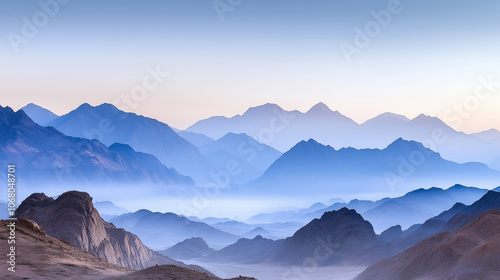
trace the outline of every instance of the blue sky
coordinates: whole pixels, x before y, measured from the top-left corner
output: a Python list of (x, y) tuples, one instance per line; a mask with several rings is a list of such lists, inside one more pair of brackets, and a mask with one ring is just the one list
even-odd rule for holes
[[(137, 1), (119, 1), (73, 0), (66, 4), (58, 4), (58, 9), (26, 42), (13, 47), (12, 34), (23, 36), (24, 17), (32, 24), (36, 18), (43, 21), (43, 3), (60, 3), (51, 1), (0, 0), (0, 83), (2, 87), (2, 104), (17, 109), (32, 101), (62, 115), (85, 101), (95, 105), (106, 102), (120, 106), (122, 96), (128, 96), (149, 74), (148, 67), (169, 73), (152, 89), (147, 91), (145, 97), (127, 108), (137, 113), (157, 118), (176, 127), (184, 128), (200, 119), (215, 115), (232, 115), (244, 112), (246, 108), (269, 102), (276, 103), (287, 109), (305, 110), (320, 101), (360, 122), (387, 111), (404, 114), (410, 117), (423, 113), (445, 119), (446, 112), (471, 99), (476, 88), (481, 85), (481, 78), (500, 82), (500, 2), (492, 0), (482, 1), (440, 1), (420, 0), (406, 1), (356, 0), (333, 1), (263, 0), (243, 0), (220, 17), (212, 1), (192, 0), (164, 1), (155, 0)], [(474, 132), (494, 127), (500, 130), (500, 87), (495, 87), (491, 95), (471, 107), (459, 130)], [(399, 13), (391, 13), (391, 19), (369, 38), (370, 42), (347, 60), (340, 46), (344, 44), (355, 45), (356, 28), (363, 30), (375, 20), (372, 12), (388, 11), (389, 5), (397, 5)], [(219, 0), (227, 5), (238, 1)]]

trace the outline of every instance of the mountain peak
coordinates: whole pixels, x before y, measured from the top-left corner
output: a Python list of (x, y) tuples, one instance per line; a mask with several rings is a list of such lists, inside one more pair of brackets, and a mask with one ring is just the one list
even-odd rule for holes
[(333, 112), (325, 103), (321, 102), (318, 103), (312, 107), (307, 111), (307, 114), (312, 113), (328, 113)]
[(336, 244), (331, 249), (336, 258), (319, 260), (317, 264), (321, 266), (348, 263), (352, 264), (356, 263), (359, 264), (371, 262), (374, 256), (378, 254), (380, 249), (380, 244), (376, 236), (371, 224), (355, 211), (344, 207), (336, 211), (329, 211), (324, 213), (320, 219), (315, 219), (297, 231), (293, 236), (286, 239), (282, 250), (278, 257), (292, 264), (302, 263), (306, 259), (314, 255), (315, 250), (321, 245), (321, 241), (328, 236), (330, 244)]
[(87, 109), (94, 108), (93, 106), (88, 103), (84, 103), (82, 104), (79, 106), (78, 106), (76, 110), (81, 109)]
[[(96, 106), (95, 109), (108, 111), (109, 112), (122, 112), (117, 107), (112, 104), (108, 103), (103, 103), (103, 104)], [(123, 113), (125, 113), (124, 111)]]
[(444, 126), (448, 127), (443, 121), (436, 117), (423, 114), (421, 114), (419, 115), (410, 121), (414, 123), (418, 123), (428, 125), (437, 125)]
[(397, 150), (402, 151), (410, 149), (419, 150), (428, 150), (428, 149), (424, 147), (421, 143), (413, 140), (406, 140), (400, 137), (393, 142), (389, 145), (388, 145), (386, 149), (391, 150)]
[(364, 122), (363, 125), (376, 124), (394, 124), (409, 121), (409, 120), (406, 116), (393, 113), (389, 112), (386, 112), (379, 115)]
[(108, 148), (111, 150), (117, 152), (128, 153), (128, 154), (136, 152), (130, 145), (126, 144), (118, 143), (114, 143)]
[(488, 191), (485, 195), (475, 202), (470, 206), (468, 211), (472, 213), (483, 212), (484, 212), (491, 209), (500, 209), (500, 192), (492, 191)]
[(265, 114), (274, 113), (272, 112), (276, 110), (280, 111), (284, 111), (283, 110), (279, 105), (272, 103), (267, 103), (265, 104), (253, 107), (250, 107), (243, 115), (261, 114)]
[(288, 153), (292, 151), (295, 151), (300, 150), (298, 151), (307, 150), (311, 150), (331, 148), (330, 146), (326, 146), (322, 144), (311, 138), (307, 141), (303, 140), (298, 143), (287, 152)]

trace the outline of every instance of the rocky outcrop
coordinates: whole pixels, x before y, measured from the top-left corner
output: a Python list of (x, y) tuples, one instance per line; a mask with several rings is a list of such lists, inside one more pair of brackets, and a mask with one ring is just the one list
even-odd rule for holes
[(439, 280), (452, 279), (497, 279), (500, 274), (500, 226), (500, 210), (490, 210), (454, 233), (443, 232), (426, 239), (398, 254), (392, 257), (381, 260), (369, 267), (356, 278), (356, 280), (417, 279)]
[(293, 236), (286, 239), (282, 250), (278, 255), (278, 260), (298, 265), (312, 261), (316, 264), (321, 266), (334, 265), (357, 265), (368, 264), (377, 260), (385, 255), (385, 250), (383, 245), (377, 238), (372, 226), (369, 222), (364, 220), (355, 210), (350, 210), (345, 207), (337, 211), (325, 212), (320, 219), (315, 219), (305, 226), (297, 231)]
[[(130, 273), (130, 270), (116, 265), (111, 264), (89, 253), (77, 248), (73, 245), (67, 242), (48, 236), (43, 227), (34, 221), (21, 218), (16, 221), (15, 238), (16, 256), (18, 257), (15, 269), (15, 273), (9, 272), (6, 267), (2, 266), (0, 273), (0, 279), (10, 280), (11, 279), (45, 279), (49, 280), (64, 279), (97, 279), (106, 277), (115, 274), (119, 274)], [(10, 234), (10, 230), (7, 226), (10, 222), (1, 220), (0, 223), (0, 251), (7, 252), (10, 245), (6, 241)]]
[(186, 265), (159, 254), (146, 247), (137, 236), (104, 221), (92, 204), (92, 199), (89, 194), (83, 192), (71, 191), (63, 194), (55, 200), (42, 193), (36, 193), (24, 200), (15, 212), (15, 216), (33, 220), (43, 226), (48, 235), (69, 242), (77, 247), (113, 264), (136, 270), (143, 269), (158, 264), (173, 264), (183, 266)]

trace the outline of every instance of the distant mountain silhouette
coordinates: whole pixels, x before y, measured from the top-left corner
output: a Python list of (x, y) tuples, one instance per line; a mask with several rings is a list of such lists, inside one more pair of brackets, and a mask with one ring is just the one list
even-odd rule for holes
[(180, 136), (188, 141), (195, 146), (198, 147), (214, 142), (215, 140), (203, 134), (193, 132), (176, 130), (174, 129), (175, 132)]
[(318, 103), (305, 113), (297, 111), (287, 111), (275, 104), (266, 104), (248, 109), (244, 114), (231, 117), (213, 117), (198, 121), (186, 130), (202, 133), (216, 139), (230, 132), (237, 133), (244, 133), (283, 152), (287, 151), (300, 141), (306, 141), (311, 138), (337, 149), (351, 147), (359, 149), (370, 148), (384, 148), (396, 139), (401, 138), (422, 142), (443, 155), (443, 157), (460, 163), (465, 162), (482, 162), (500, 171), (500, 138), (493, 141), (486, 139), (482, 136), (498, 135), (495, 131), (482, 134), (469, 135), (455, 130), (436, 117), (427, 116), (422, 114), (413, 119), (409, 119), (404, 116), (391, 113), (384, 113), (369, 120), (362, 124), (358, 124), (340, 113), (332, 110), (322, 103)]
[(451, 233), (441, 233), (425, 240), (392, 257), (381, 260), (369, 267), (355, 279), (360, 280), (411, 279), (496, 279), (500, 273), (500, 246), (500, 210), (490, 210), (474, 220), (458, 231)]
[(388, 245), (393, 252), (398, 252), (419, 242), (424, 239), (441, 232), (455, 232), (476, 218), (488, 211), (494, 209), (500, 210), (500, 192), (489, 191), (472, 204), (468, 206), (462, 203), (457, 203), (452, 207), (436, 216), (429, 219), (420, 225), (416, 225), (404, 232), (402, 237), (399, 239), (392, 240)]
[(482, 132), (470, 134), (484, 140), (493, 142), (500, 143), (500, 131), (499, 131), (495, 129), (490, 129)]
[(157, 249), (161, 249), (172, 246), (188, 238), (197, 237), (201, 237), (212, 247), (219, 248), (236, 241), (238, 238), (237, 236), (220, 230), (201, 222), (195, 222), (173, 213), (163, 213), (153, 212), (146, 210), (140, 210), (136, 212), (124, 214), (111, 219), (112, 223), (119, 227), (122, 227), (139, 236), (144, 243), (148, 246)]
[[(124, 189), (131, 185), (146, 184), (150, 186), (173, 186), (193, 186), (194, 182), (191, 178), (181, 175), (176, 170), (163, 166), (159, 160), (150, 155), (136, 152), (128, 145), (116, 144), (108, 148), (99, 141), (67, 136), (51, 127), (43, 127), (35, 123), (22, 111), (15, 112), (9, 107), (0, 107), (0, 163), (5, 165), (15, 162), (18, 170), (18, 174), (30, 191), (32, 188), (41, 189), (48, 184), (53, 190), (59, 187), (65, 189), (69, 184), (86, 188), (99, 188), (103, 185), (108, 186), (114, 186), (119, 185)], [(185, 192), (180, 188), (171, 188), (172, 192)], [(1, 169), (0, 175), (4, 176), (6, 171)]]
[(500, 192), (493, 191), (489, 191), (488, 193), (472, 204), (462, 209), (455, 215), (450, 219), (443, 229), (445, 231), (454, 231), (459, 229), (479, 216), (487, 211), (494, 209), (500, 210)]
[(85, 103), (69, 113), (58, 118), (49, 123), (49, 125), (68, 135), (78, 137), (89, 139), (97, 139), (108, 146), (117, 143), (122, 143), (130, 145), (137, 151), (154, 155), (164, 164), (169, 167), (173, 167), (181, 173), (190, 176), (194, 179), (199, 181), (208, 180), (209, 166), (208, 159), (201, 155), (195, 146), (175, 133), (168, 125), (153, 119), (131, 113), (121, 111), (111, 104), (103, 104), (95, 107)]
[(212, 160), (217, 166), (225, 166), (230, 162), (238, 163), (239, 167), (239, 172), (231, 177), (232, 181), (239, 184), (248, 182), (256, 179), (263, 174), (272, 163), (281, 156), (280, 152), (264, 144), (261, 144), (246, 134), (239, 134), (229, 133), (221, 138), (200, 147), (200, 152)]
[(101, 202), (96, 202), (94, 203), (94, 207), (99, 211), (100, 215), (119, 215), (131, 212), (126, 209), (125, 208), (116, 206), (115, 204), (109, 201), (99, 201)]
[[(214, 228), (240, 236), (249, 239), (253, 239), (256, 235), (260, 235), (265, 238), (274, 240), (288, 237), (292, 235), (300, 228), (306, 224), (306, 222), (283, 222), (249, 223), (245, 223), (237, 221), (229, 221), (225, 222), (222, 222), (211, 224)], [(260, 230), (263, 229), (264, 231)]]
[[(348, 204), (342, 203), (338, 203), (342, 205), (335, 209), (327, 209), (327, 206), (322, 203), (316, 203), (305, 209), (295, 210), (282, 211), (271, 213), (263, 213), (255, 215), (247, 219), (247, 222), (252, 223), (266, 223), (289, 222), (291, 221), (296, 222), (308, 222), (314, 218), (318, 218), (325, 212), (331, 210), (337, 210), (347, 205)], [(312, 215), (309, 213), (316, 213)]]
[(30, 103), (20, 109), (24, 111), (33, 121), (42, 126), (45, 126), (50, 122), (59, 117), (59, 116), (48, 110), (35, 104), (31, 103)]
[(421, 189), (412, 191), (401, 197), (392, 199), (374, 208), (362, 213), (363, 217), (368, 220), (373, 224), (377, 231), (384, 229), (397, 224), (401, 225), (403, 228), (407, 228), (416, 223), (421, 223), (430, 218), (453, 206), (457, 202), (461, 202), (467, 204), (471, 204), (485, 194), (487, 190), (470, 187), (466, 187), (461, 185), (456, 185), (444, 190), (439, 188)]
[(157, 251), (161, 254), (175, 259), (185, 260), (199, 258), (203, 257), (209, 254), (214, 252), (215, 250), (209, 247), (203, 239), (198, 237), (199, 238), (190, 238), (178, 243), (171, 247), (165, 250)]
[(252, 239), (248, 239), (244, 238), (240, 239), (235, 243), (210, 254), (200, 260), (205, 262), (220, 263), (257, 263), (265, 261), (270, 261), (283, 244), (283, 240), (274, 241), (269, 239), (266, 239), (259, 235)]
[(322, 198), (314, 195), (335, 192), (336, 195), (349, 194), (376, 194), (393, 190), (410, 190), (416, 185), (424, 186), (445, 185), (452, 185), (458, 182), (470, 185), (485, 185), (489, 186), (500, 179), (500, 172), (495, 171), (480, 163), (473, 163), (459, 164), (443, 159), (438, 153), (426, 148), (420, 143), (413, 141), (407, 141), (400, 138), (382, 150), (376, 149), (367, 149), (359, 150), (352, 148), (345, 148), (338, 150), (321, 144), (312, 139), (300, 142), (274, 162), (260, 178), (240, 190), (249, 195), (258, 194), (288, 196), (309, 196), (315, 199)]
[(243, 238), (252, 239), (258, 236), (261, 236), (265, 238), (274, 240), (278, 239), (277, 237), (270, 233), (270, 232), (259, 226), (252, 230), (242, 235)]
[(161, 255), (144, 246), (138, 237), (122, 229), (117, 228), (112, 224), (105, 222), (93, 206), (92, 199), (87, 193), (74, 191), (70, 191), (62, 194), (55, 200), (46, 196), (42, 193), (33, 194), (23, 201), (16, 210), (15, 217), (33, 220), (43, 226), (48, 235), (68, 242), (83, 250), (91, 253), (111, 263), (136, 270), (159, 264), (173, 264), (187, 267), (186, 265)]
[(235, 116), (231, 118), (223, 117), (212, 117), (208, 119), (199, 121), (186, 130), (201, 133), (215, 139), (220, 138), (230, 132), (238, 134), (243, 133), (248, 135), (262, 143), (265, 143), (283, 152), (287, 150), (299, 141), (311, 138), (315, 138), (321, 141), (333, 135), (338, 136), (354, 128), (357, 124), (352, 120), (335, 111), (330, 110), (325, 104), (321, 103), (314, 106), (306, 113), (302, 113), (298, 111), (287, 111), (275, 104), (268, 103), (260, 106), (249, 108), (244, 114)]
[(450, 208), (457, 202), (470, 204), (477, 200), (487, 192), (487, 190), (473, 187), (468, 187), (457, 184), (447, 189), (433, 188), (425, 189), (421, 188), (410, 192), (400, 197), (390, 198), (384, 198), (376, 201), (360, 200), (356, 199), (352, 200), (348, 203), (338, 202), (328, 206), (321, 203), (317, 203), (308, 208), (297, 210), (258, 214), (246, 220), (251, 223), (299, 222), (305, 223), (315, 218), (321, 217), (324, 212), (340, 209), (344, 207), (355, 210), (359, 213), (372, 224), (376, 232), (381, 232), (386, 229), (395, 225), (399, 225), (406, 228), (418, 223), (422, 223), (427, 220)]

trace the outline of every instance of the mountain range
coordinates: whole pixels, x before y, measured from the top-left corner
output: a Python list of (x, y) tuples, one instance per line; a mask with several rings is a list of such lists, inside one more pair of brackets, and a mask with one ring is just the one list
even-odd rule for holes
[(250, 108), (241, 115), (230, 117), (217, 116), (198, 121), (186, 130), (201, 133), (215, 139), (219, 138), (228, 133), (245, 133), (262, 143), (269, 145), (282, 152), (286, 152), (298, 142), (307, 140), (312, 138), (319, 142), (337, 149), (352, 147), (360, 149), (371, 148), (384, 148), (396, 139), (401, 138), (417, 141), (440, 153), (446, 158), (460, 163), (471, 162), (482, 162), (500, 171), (500, 132), (493, 130), (481, 133), (469, 135), (455, 130), (436, 117), (427, 116), (422, 114), (412, 119), (392, 113), (385, 113), (359, 124), (337, 111), (333, 111), (323, 103), (318, 103), (305, 113), (297, 111), (287, 111), (275, 104), (267, 104)]
[[(194, 187), (194, 181), (189, 177), (180, 174), (174, 169), (166, 167), (154, 156), (138, 152), (126, 144), (113, 144), (109, 148), (97, 140), (89, 140), (81, 138), (67, 136), (52, 127), (43, 127), (33, 122), (22, 110), (15, 112), (10, 107), (0, 107), (0, 163), (4, 165), (15, 163), (18, 171), (19, 183), (27, 187), (21, 190), (27, 192), (39, 190), (58, 192), (65, 189), (69, 186), (91, 189), (97, 193), (104, 191), (107, 187), (120, 185), (123, 191), (142, 185), (147, 185), (151, 190), (155, 188), (159, 192), (182, 195)], [(0, 175), (6, 177), (6, 170), (2, 169)]]
[(119, 110), (114, 106), (110, 104), (104, 104), (94, 107), (86, 103), (74, 110), (49, 122), (47, 125), (55, 128), (65, 134), (70, 136), (88, 139), (97, 139), (105, 145), (109, 146), (115, 143), (120, 143), (127, 144), (137, 151), (155, 155), (164, 165), (174, 168), (183, 174), (190, 176), (196, 180), (200, 180), (203, 178), (208, 178), (209, 166), (208, 159), (201, 155), (196, 147), (186, 140), (175, 133), (168, 125), (153, 119), (131, 113), (127, 113)]
[[(231, 176), (231, 184), (240, 184), (256, 179), (282, 154), (271, 147), (257, 142), (249, 136), (229, 133), (220, 139), (214, 140), (202, 134), (177, 130), (157, 120), (122, 111), (110, 104), (102, 104), (98, 106), (92, 106), (86, 103), (68, 113), (59, 117), (49, 111), (34, 104), (27, 105), (24, 109), (43, 126), (51, 126), (69, 136), (84, 138), (90, 140), (95, 139), (108, 146), (118, 143), (128, 144), (136, 151), (154, 155), (165, 165), (193, 178), (197, 183), (202, 184), (213, 182), (218, 172), (226, 170), (229, 164), (238, 164), (240, 172), (236, 175)], [(41, 113), (52, 114), (51, 117), (40, 117)]]
[(344, 207), (355, 210), (359, 213), (372, 224), (376, 232), (380, 232), (393, 226), (398, 225), (407, 228), (415, 224), (422, 223), (448, 209), (458, 202), (459, 203), (471, 204), (487, 193), (487, 190), (459, 185), (455, 185), (447, 189), (442, 189), (433, 187), (428, 189), (419, 189), (409, 192), (401, 197), (389, 198), (384, 198), (376, 201), (362, 200), (354, 199), (347, 203), (343, 202), (337, 202), (327, 206), (321, 203), (317, 203), (308, 208), (292, 211), (284, 211), (272, 213), (264, 213), (251, 217), (246, 221), (256, 223), (273, 223), (277, 221), (306, 223), (312, 219), (321, 217), (323, 213), (334, 210), (338, 210)]
[(443, 159), (440, 154), (426, 148), (420, 143), (399, 138), (384, 149), (364, 149), (344, 148), (337, 150), (330, 146), (325, 146), (312, 139), (300, 142), (273, 163), (260, 178), (240, 188), (241, 192), (246, 195), (262, 195), (286, 197), (296, 197), (321, 199), (326, 193), (332, 196), (361, 195), (379, 195), (383, 193), (399, 193), (412, 190), (415, 186), (428, 187), (453, 185), (457, 183), (468, 185), (475, 185), (490, 188), (500, 180), (500, 172), (496, 171), (481, 163), (470, 163), (460, 164)]
[(254, 180), (261, 176), (269, 167), (273, 163), (283, 154), (269, 146), (259, 143), (248, 135), (244, 134), (239, 134), (229, 133), (215, 141), (206, 144), (199, 147), (200, 152), (208, 158), (217, 166), (227, 166), (230, 162), (239, 166), (239, 172), (232, 174), (231, 179), (232, 183), (241, 184), (246, 183)]
[(148, 246), (155, 249), (164, 249), (172, 246), (188, 238), (201, 237), (212, 247), (216, 248), (220, 248), (238, 240), (238, 236), (219, 230), (204, 223), (192, 221), (185, 217), (172, 213), (166, 213), (152, 212), (144, 209), (135, 212), (125, 214), (112, 218), (110, 222), (119, 227), (126, 229), (140, 237), (143, 242)]
[(272, 261), (276, 253), (283, 245), (283, 240), (273, 241), (275, 240), (266, 239), (259, 235), (252, 239), (240, 238), (237, 242), (212, 253), (202, 258), (200, 261), (212, 263), (258, 263), (268, 261)]
[[(500, 210), (500, 192), (489, 191), (476, 201), (469, 205), (466, 205), (462, 203), (457, 203), (450, 208), (420, 224), (416, 224), (392, 238), (386, 239), (386, 242), (393, 252), (399, 252), (429, 237), (442, 232), (455, 232), (481, 215), (490, 210), (495, 209)], [(381, 236), (385, 234), (382, 232)]]
[(231, 263), (250, 263), (275, 262), (287, 265), (301, 266), (362, 265), (370, 264), (387, 255), (388, 251), (383, 243), (379, 241), (370, 223), (354, 210), (343, 208), (337, 211), (325, 212), (319, 219), (315, 219), (299, 229), (290, 237), (274, 241), (263, 237), (259, 235), (252, 239), (243, 238), (232, 244), (202, 258), (202, 262)]

